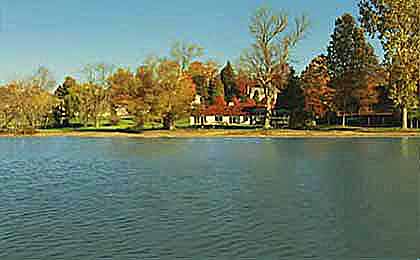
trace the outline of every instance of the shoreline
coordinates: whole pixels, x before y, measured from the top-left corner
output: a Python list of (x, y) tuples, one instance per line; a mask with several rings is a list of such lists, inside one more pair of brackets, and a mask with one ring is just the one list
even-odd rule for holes
[(173, 131), (165, 130), (149, 130), (138, 133), (133, 133), (121, 131), (106, 131), (94, 130), (90, 131), (70, 130), (41, 130), (36, 133), (24, 135), (1, 134), (0, 138), (38, 137), (70, 137), (93, 138), (112, 138), (116, 137), (127, 138), (391, 138), (420, 137), (420, 131), (412, 130), (403, 131), (377, 130), (373, 129), (367, 130), (284, 130), (277, 129), (271, 130), (252, 129), (248, 130), (239, 129), (235, 130), (219, 129), (178, 129)]

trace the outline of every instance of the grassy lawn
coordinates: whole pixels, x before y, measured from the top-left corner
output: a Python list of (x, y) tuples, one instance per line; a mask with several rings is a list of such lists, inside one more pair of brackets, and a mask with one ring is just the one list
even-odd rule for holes
[[(340, 125), (320, 125), (315, 129), (302, 130), (284, 129), (275, 129), (265, 130), (261, 128), (251, 127), (233, 127), (201, 128), (194, 128), (190, 127), (188, 118), (176, 121), (176, 131), (167, 131), (162, 129), (163, 125), (158, 123), (147, 123), (143, 129), (136, 129), (135, 123), (132, 118), (127, 117), (121, 119), (117, 125), (111, 125), (108, 120), (102, 120), (102, 127), (96, 128), (92, 126), (85, 127), (61, 128), (47, 129), (38, 131), (39, 135), (44, 136), (86, 136), (105, 137), (109, 136), (156, 137), (251, 137), (344, 137), (356, 137), (354, 136), (379, 137), (420, 136), (420, 129), (412, 129), (402, 130), (396, 127), (369, 127), (371, 128), (349, 126), (344, 128)], [(78, 122), (71, 122), (76, 125)]]
[[(120, 120), (117, 125), (112, 125), (109, 120), (102, 120), (100, 128), (97, 128), (91, 125), (90, 126), (86, 126), (62, 128), (54, 128), (39, 130), (42, 132), (48, 133), (49, 132), (54, 132), (61, 131), (59, 132), (82, 131), (140, 131), (140, 129), (136, 129), (136, 125), (134, 121), (131, 117), (125, 117)], [(162, 129), (163, 125), (159, 123), (147, 122), (142, 130)], [(177, 128), (189, 128), (189, 118), (185, 118), (175, 122)], [(75, 121), (71, 124), (77, 125), (80, 123)]]

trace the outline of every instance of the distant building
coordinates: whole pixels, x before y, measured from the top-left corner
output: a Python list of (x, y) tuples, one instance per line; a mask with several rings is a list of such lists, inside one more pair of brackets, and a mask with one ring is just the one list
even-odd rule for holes
[[(205, 107), (200, 105), (202, 104), (200, 96), (197, 95), (192, 105), (196, 108), (190, 117), (190, 125), (197, 127), (205, 127), (228, 126), (232, 127), (239, 126), (247, 127), (248, 126), (260, 126), (264, 125), (267, 110), (265, 104), (266, 97), (264, 88), (256, 84), (247, 87), (246, 91), (248, 98), (256, 101), (257, 105), (243, 104), (239, 104), (235, 105), (233, 102), (229, 102), (225, 107), (217, 106), (209, 106)], [(271, 126), (277, 128), (284, 128), (289, 127), (290, 119), (289, 111), (283, 109), (275, 108), (272, 111)], [(274, 97), (273, 104), (276, 104), (278, 94), (281, 92), (277, 88), (273, 96)], [(253, 98), (257, 96), (257, 101)]]
[[(266, 110), (265, 106), (227, 106), (219, 108), (213, 106), (197, 110), (190, 116), (190, 125), (195, 127), (199, 126), (204, 127), (229, 126), (231, 127), (262, 126), (264, 123), (266, 115)], [(288, 111), (274, 109), (271, 121), (271, 125), (276, 128), (282, 128), (289, 127), (290, 117)]]

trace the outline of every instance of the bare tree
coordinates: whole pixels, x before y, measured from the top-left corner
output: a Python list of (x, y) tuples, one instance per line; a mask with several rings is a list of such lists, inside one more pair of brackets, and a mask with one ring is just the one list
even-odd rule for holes
[(108, 77), (112, 74), (114, 70), (114, 66), (104, 63), (91, 63), (93, 64), (88, 64), (83, 67), (81, 71), (84, 80), (91, 84), (95, 84), (104, 88), (108, 88), (108, 83), (107, 81)]
[(35, 72), (30, 78), (28, 83), (29, 83), (34, 86), (36, 86), (44, 90), (48, 91), (52, 91), (56, 86), (56, 81), (48, 68), (43, 66), (39, 66)]
[(170, 55), (172, 60), (174, 60), (180, 65), (180, 69), (183, 71), (187, 70), (189, 66), (193, 59), (198, 58), (204, 55), (204, 48), (196, 44), (194, 44), (176, 41), (173, 45), (171, 49)]
[(266, 104), (266, 115), (264, 128), (270, 128), (271, 115), (271, 111), (273, 107), (277, 87), (274, 83), (276, 77), (286, 66), (290, 58), (290, 51), (303, 37), (308, 28), (309, 24), (307, 17), (303, 15), (295, 20), (294, 30), (288, 31), (289, 21), (287, 14), (282, 12), (276, 13), (271, 9), (263, 7), (258, 9), (252, 17), (249, 27), (250, 32), (254, 40), (252, 47), (245, 51), (241, 57), (241, 62), (242, 66), (249, 74), (256, 81), (264, 88)]

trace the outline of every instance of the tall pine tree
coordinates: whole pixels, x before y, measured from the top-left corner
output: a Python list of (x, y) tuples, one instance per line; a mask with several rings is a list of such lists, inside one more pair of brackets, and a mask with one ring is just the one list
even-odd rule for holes
[(276, 107), (285, 109), (289, 110), (290, 114), (290, 126), (293, 128), (298, 127), (304, 120), (304, 113), (305, 99), (304, 92), (302, 87), (302, 83), (299, 77), (298, 77), (293, 69), (291, 69), (285, 88), (278, 97), (276, 101)]
[(62, 85), (58, 86), (59, 87), (55, 90), (54, 94), (57, 98), (59, 100), (59, 104), (55, 107), (53, 112), (54, 118), (57, 124), (61, 127), (65, 127), (69, 126), (71, 117), (73, 113), (71, 105), (70, 89), (74, 86), (78, 84), (77, 83), (75, 79), (71, 77), (66, 77), (65, 80)]
[(342, 114), (342, 125), (346, 126), (346, 113), (351, 112), (355, 112), (359, 109), (360, 89), (366, 88), (366, 80), (367, 76), (371, 75), (378, 63), (377, 58), (374, 54), (373, 48), (366, 40), (364, 34), (364, 30), (357, 26), (355, 18), (349, 14), (344, 14), (336, 20), (334, 32), (332, 35), (330, 43), (328, 47), (328, 54), (327, 58), (331, 81), (331, 85), (335, 90), (336, 94), (334, 100), (335, 106)]
[(222, 69), (221, 74), (221, 80), (223, 84), (226, 101), (231, 102), (234, 97), (238, 97), (239, 94), (237, 90), (236, 83), (236, 77), (233, 69), (231, 65), (230, 61), (228, 61), (226, 66)]

